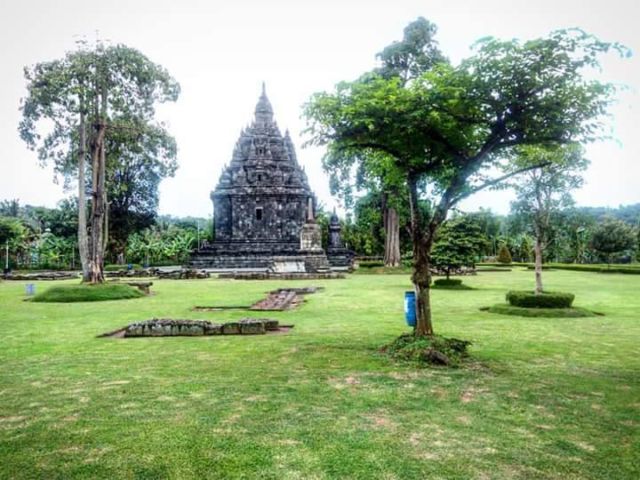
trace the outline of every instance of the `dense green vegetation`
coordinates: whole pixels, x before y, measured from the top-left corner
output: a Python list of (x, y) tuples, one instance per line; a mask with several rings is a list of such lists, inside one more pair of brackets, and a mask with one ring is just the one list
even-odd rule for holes
[[(10, 267), (16, 269), (73, 269), (80, 268), (79, 254), (77, 244), (77, 201), (73, 198), (61, 200), (56, 208), (36, 207), (22, 204), (17, 200), (0, 201), (0, 244), (9, 241)], [(212, 240), (213, 228), (211, 219), (192, 217), (179, 218), (145, 213), (146, 221), (132, 220), (139, 228), (131, 231), (131, 224), (127, 227), (130, 234), (123, 243), (121, 236), (123, 225), (126, 221), (112, 211), (109, 215), (111, 238), (107, 251), (107, 263), (121, 261), (146, 265), (181, 264), (199, 243)], [(4, 249), (1, 257), (4, 265)], [(124, 265), (119, 265), (117, 269), (122, 269)], [(127, 255), (120, 255), (124, 250)]]
[(80, 284), (58, 285), (47, 288), (42, 292), (34, 296), (33, 301), (38, 302), (62, 303), (79, 302), (86, 302), (103, 301), (138, 298), (145, 295), (138, 289), (125, 284), (113, 283), (106, 283), (104, 284)]
[[(296, 325), (289, 334), (241, 338), (156, 338), (130, 340), (94, 338), (134, 321), (158, 317), (229, 320), (248, 315), (244, 311), (193, 312), (189, 309), (196, 304), (249, 304), (284, 282), (241, 282), (228, 280), (156, 281), (153, 296), (123, 301), (67, 304), (24, 303), (24, 282), (0, 282), (0, 413), (0, 477), (5, 478), (382, 478), (499, 478), (634, 479), (640, 477), (638, 428), (640, 388), (640, 325), (638, 321), (640, 277), (576, 272), (552, 270), (545, 274), (548, 289), (574, 291), (577, 305), (606, 315), (581, 318), (526, 318), (481, 312), (479, 308), (503, 302), (507, 289), (532, 289), (533, 275), (522, 268), (503, 273), (484, 273), (464, 279), (476, 289), (465, 292), (434, 290), (433, 302), (443, 335), (472, 341), (471, 357), (461, 369), (425, 368), (388, 359), (378, 349), (409, 330), (403, 319), (403, 293), (411, 287), (408, 275), (353, 275), (345, 280), (285, 283), (289, 285), (325, 285), (326, 291), (309, 296), (300, 309), (268, 315)], [(37, 282), (38, 291), (54, 284)]]
[[(0, 237), (9, 239), (10, 266), (14, 268), (44, 268), (65, 269), (78, 267), (76, 203), (72, 200), (62, 200), (57, 208), (32, 207), (15, 201), (0, 201)], [(640, 270), (640, 264), (622, 264), (616, 262), (633, 260), (640, 249), (632, 249), (612, 258), (613, 265), (593, 263), (608, 260), (591, 247), (591, 236), (598, 222), (609, 217), (621, 219), (636, 229), (640, 221), (640, 205), (614, 209), (578, 208), (564, 210), (554, 218), (550, 241), (545, 254), (545, 261), (557, 268), (572, 268), (592, 271), (609, 268), (618, 272), (629, 267)], [(212, 241), (212, 220), (204, 218), (157, 216), (152, 227), (137, 231), (130, 236), (126, 248), (125, 261), (151, 265), (180, 264), (197, 242)], [(486, 210), (452, 217), (457, 223), (463, 219), (480, 225), (484, 247), (477, 256), (477, 260), (494, 260), (504, 244), (518, 264), (530, 262), (533, 258), (533, 240), (528, 227), (516, 213), (504, 217)], [(363, 266), (383, 266), (384, 242), (384, 230), (373, 213), (375, 208), (363, 209), (357, 201), (352, 211), (342, 223), (344, 241), (359, 255), (373, 256), (381, 259), (359, 262)], [(406, 255), (410, 250), (406, 225), (401, 230), (402, 251)], [(107, 249), (108, 262), (115, 262), (119, 259), (115, 249)], [(327, 222), (327, 212), (319, 211), (318, 220), (325, 227)], [(560, 265), (556, 259), (572, 262)]]

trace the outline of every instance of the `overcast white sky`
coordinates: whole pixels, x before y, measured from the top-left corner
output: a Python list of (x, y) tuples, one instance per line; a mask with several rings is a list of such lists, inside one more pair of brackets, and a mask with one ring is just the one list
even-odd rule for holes
[[(212, 210), (209, 197), (223, 165), (228, 162), (240, 128), (250, 122), (263, 79), (281, 130), (289, 128), (314, 190), (325, 205), (334, 206), (320, 163), (322, 149), (301, 149), (301, 106), (313, 92), (330, 89), (339, 81), (352, 79), (375, 66), (374, 54), (391, 42), (401, 38), (404, 26), (421, 15), (439, 25), (438, 39), (443, 50), (455, 63), (470, 54), (469, 45), (483, 36), (526, 39), (546, 34), (553, 29), (578, 26), (606, 40), (619, 41), (640, 52), (640, 35), (636, 24), (640, 18), (640, 3), (635, 0), (489, 0), (299, 1), (112, 0), (97, 3), (84, 0), (0, 0), (0, 199), (19, 198), (22, 203), (52, 206), (66, 194), (52, 180), (52, 170), (39, 168), (35, 152), (30, 152), (18, 137), (19, 101), (25, 93), (23, 66), (60, 57), (81, 37), (106, 39), (138, 48), (154, 61), (165, 66), (183, 87), (179, 102), (159, 109), (159, 118), (166, 120), (179, 145), (179, 169), (175, 177), (162, 182), (160, 211), (167, 214), (209, 216)], [(640, 63), (635, 55), (628, 60), (608, 59), (603, 63), (605, 79), (630, 86), (612, 111), (611, 127), (615, 140), (590, 145), (587, 151), (592, 163), (587, 173), (585, 186), (574, 195), (579, 205), (616, 205), (640, 202)], [(470, 210), (483, 206), (505, 214), (509, 209), (510, 192), (484, 192), (466, 201), (463, 207)]]

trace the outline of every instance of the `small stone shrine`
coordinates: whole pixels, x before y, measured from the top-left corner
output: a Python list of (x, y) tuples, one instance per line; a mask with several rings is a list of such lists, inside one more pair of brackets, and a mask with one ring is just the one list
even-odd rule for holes
[(262, 92), (255, 109), (255, 118), (250, 126), (242, 130), (234, 149), (231, 161), (223, 170), (218, 183), (211, 195), (214, 208), (214, 227), (215, 241), (192, 254), (189, 265), (194, 268), (206, 268), (221, 271), (269, 271), (275, 273), (303, 272), (318, 273), (328, 272), (332, 269), (346, 269), (351, 265), (352, 255), (341, 243), (339, 222), (335, 213), (332, 217), (329, 252), (324, 251), (321, 244), (322, 232), (315, 220), (315, 198), (308, 184), (307, 176), (298, 163), (294, 146), (288, 131), (282, 135), (273, 117), (273, 111), (263, 85)]

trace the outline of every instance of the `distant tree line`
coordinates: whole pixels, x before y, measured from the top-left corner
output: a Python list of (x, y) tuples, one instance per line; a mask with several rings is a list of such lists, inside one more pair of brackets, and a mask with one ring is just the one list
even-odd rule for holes
[[(577, 263), (581, 264), (596, 263), (628, 263), (640, 260), (640, 203), (616, 207), (583, 207), (569, 206), (555, 211), (550, 215), (545, 249), (542, 254), (544, 262)], [(516, 200), (508, 215), (501, 215), (483, 208), (475, 212), (467, 213), (456, 211), (447, 222), (457, 223), (461, 221), (478, 226), (482, 241), (474, 261), (495, 261), (502, 246), (506, 247), (514, 262), (534, 262), (535, 227)], [(357, 256), (384, 258), (384, 230), (381, 211), (372, 194), (366, 194), (354, 202), (354, 206), (347, 214), (343, 224), (343, 237), (347, 246), (356, 252)], [(596, 248), (594, 234), (611, 227), (612, 219), (627, 225), (636, 239), (633, 244), (610, 255)], [(408, 217), (400, 216), (401, 255), (408, 261), (412, 256)]]
[[(77, 238), (78, 205), (76, 199), (72, 197), (59, 202), (56, 208), (38, 207), (20, 204), (17, 199), (0, 201), (0, 241), (4, 268), (6, 247), (9, 251), (10, 268), (31, 269), (72, 269), (81, 268)], [(143, 216), (128, 210), (120, 211), (114, 202), (109, 215), (109, 240), (105, 255), (106, 263), (117, 264), (135, 263), (142, 265), (181, 264), (187, 259), (191, 251), (206, 241), (212, 241), (212, 220), (207, 218), (158, 216), (154, 205)], [(126, 224), (127, 228), (119, 227)]]

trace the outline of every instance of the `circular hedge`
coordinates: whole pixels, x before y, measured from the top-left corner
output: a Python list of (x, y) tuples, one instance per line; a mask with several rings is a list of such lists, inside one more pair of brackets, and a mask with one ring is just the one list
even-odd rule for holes
[(586, 309), (573, 307), (571, 308), (532, 308), (518, 307), (504, 304), (500, 304), (489, 307), (481, 308), (480, 310), (498, 314), (524, 317), (573, 318), (599, 316), (604, 315), (600, 313), (591, 311)]
[(473, 288), (467, 285), (463, 284), (461, 279), (451, 279), (441, 278), (443, 279), (438, 279), (433, 282), (431, 288), (435, 289), (456, 290), (472, 290)]
[(507, 302), (512, 306), (528, 308), (571, 308), (575, 295), (571, 293), (559, 292), (544, 292), (540, 294), (536, 294), (530, 291), (509, 291), (506, 295)]

